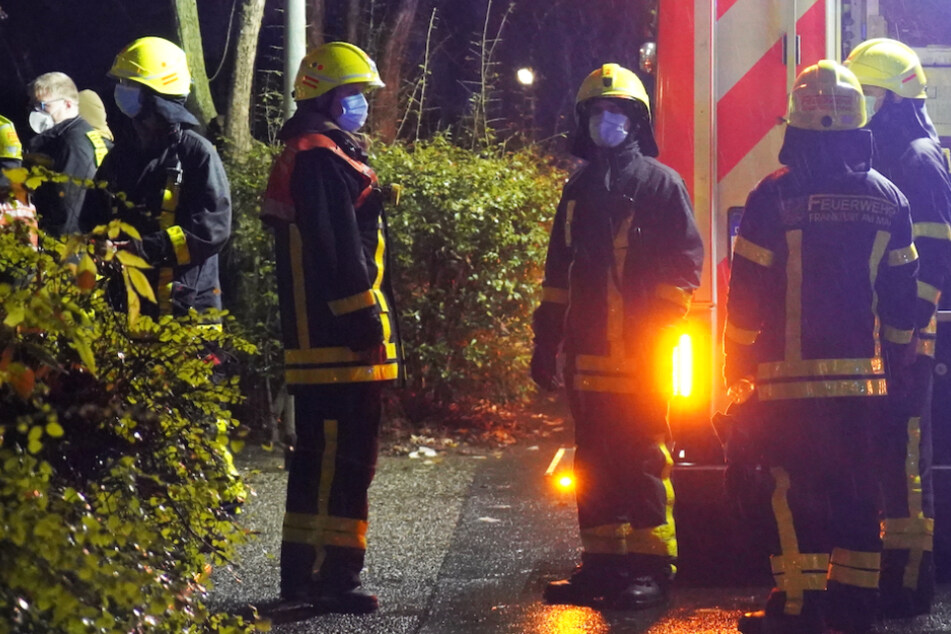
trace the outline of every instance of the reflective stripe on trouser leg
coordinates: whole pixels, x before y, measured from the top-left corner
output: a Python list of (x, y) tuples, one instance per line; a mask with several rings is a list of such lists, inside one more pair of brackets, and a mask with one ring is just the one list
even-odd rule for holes
[(877, 552), (867, 552), (855, 551), (842, 548), (834, 548), (829, 564), (828, 579), (844, 585), (874, 590), (878, 588), (881, 554)]
[(674, 558), (678, 554), (673, 511), (675, 498), (672, 483), (670, 478), (673, 462), (663, 437), (655, 438), (656, 446), (663, 455), (664, 463), (660, 475), (665, 494), (665, 523), (657, 526), (644, 528), (634, 528), (630, 522), (606, 524), (582, 528), (580, 532), (583, 548), (586, 553), (612, 554), (617, 555), (640, 554)]
[(908, 558), (904, 570), (902, 584), (905, 588), (915, 590), (918, 586), (919, 572), (924, 552), (931, 552), (933, 548), (934, 520), (925, 516), (922, 503), (922, 483), (920, 467), (920, 454), (921, 440), (920, 417), (912, 417), (908, 419), (905, 470), (907, 505), (907, 516), (899, 518), (886, 518), (882, 523), (883, 549), (888, 550), (904, 550), (908, 552)]
[(785, 592), (784, 614), (797, 616), (802, 613), (805, 590), (825, 591), (829, 564), (829, 555), (825, 553), (800, 553), (792, 513), (788, 501), (788, 493), (790, 486), (789, 473), (781, 467), (772, 467), (771, 472), (775, 482), (775, 486), (772, 498), (772, 506), (776, 521), (782, 555), (771, 557), (771, 565), (776, 588)]

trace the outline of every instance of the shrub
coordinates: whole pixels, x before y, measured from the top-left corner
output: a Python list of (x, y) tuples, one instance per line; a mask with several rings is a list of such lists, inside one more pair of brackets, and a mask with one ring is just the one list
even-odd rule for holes
[(0, 615), (0, 632), (144, 632), (247, 631), (241, 618), (210, 614), (202, 600), (210, 564), (225, 561), (246, 536), (226, 507), (238, 497), (241, 484), (229, 473), (227, 437), (219, 428), (233, 423), (227, 405), (238, 399), (235, 380), (217, 376), (207, 354), (213, 346), (250, 351), (249, 345), (198, 323), (197, 317), (153, 320), (116, 313), (108, 304), (106, 287), (114, 273), (125, 277), (132, 301), (140, 290), (135, 261), (112, 254), (100, 259), (94, 245), (79, 237), (60, 242), (40, 235), (41, 249), (33, 249), (18, 231), (0, 231)]
[(534, 147), (508, 152), (495, 147), (474, 152), (454, 145), (445, 135), (411, 146), (399, 143), (375, 150), (372, 162), (382, 182), (402, 184), (402, 199), (399, 206), (388, 208), (395, 290), (407, 360), (408, 400), (442, 405), (473, 399), (508, 400), (524, 395), (529, 385), (527, 368), (531, 346), (530, 316), (538, 301), (548, 230), (566, 174), (550, 166)]

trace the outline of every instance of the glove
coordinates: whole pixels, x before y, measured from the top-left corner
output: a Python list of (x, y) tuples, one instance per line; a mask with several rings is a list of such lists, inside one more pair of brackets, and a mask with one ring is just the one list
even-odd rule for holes
[(536, 345), (532, 356), (530, 368), (532, 379), (540, 389), (548, 391), (554, 391), (560, 387), (561, 382), (557, 374), (557, 348)]
[(383, 330), (379, 315), (375, 308), (371, 307), (355, 311), (338, 317), (341, 323), (346, 344), (352, 351), (357, 352), (363, 351), (380, 346), (383, 342)]

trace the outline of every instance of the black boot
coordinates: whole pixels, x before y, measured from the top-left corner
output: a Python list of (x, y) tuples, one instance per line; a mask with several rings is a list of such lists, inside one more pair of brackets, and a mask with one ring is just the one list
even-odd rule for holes
[(767, 600), (766, 609), (745, 613), (738, 618), (737, 629), (743, 634), (822, 634), (826, 631), (821, 609), (824, 596), (824, 592), (812, 591), (806, 591), (802, 613), (798, 615), (788, 615), (783, 612), (785, 605), (785, 593), (773, 588)]
[(568, 578), (548, 583), (543, 594), (545, 601), (550, 604), (563, 604), (587, 606), (594, 606), (600, 604), (606, 594), (618, 591), (618, 574), (617, 557), (612, 555), (583, 553), (582, 562)]
[(363, 614), (375, 612), (378, 608), (378, 598), (361, 587), (360, 574), (363, 566), (365, 551), (358, 549), (327, 546), (324, 560), (321, 565), (313, 598), (314, 606), (322, 611), (338, 613)]
[(626, 586), (621, 591), (609, 596), (605, 597), (605, 607), (612, 609), (625, 610), (636, 610), (652, 608), (666, 603), (668, 598), (667, 583), (655, 576), (645, 575), (631, 578)]

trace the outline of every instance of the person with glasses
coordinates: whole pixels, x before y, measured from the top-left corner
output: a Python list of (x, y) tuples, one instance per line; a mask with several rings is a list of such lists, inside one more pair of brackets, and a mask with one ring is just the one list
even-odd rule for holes
[(27, 168), (36, 166), (71, 177), (68, 181), (60, 182), (52, 175), (35, 191), (34, 199), (39, 215), (39, 225), (42, 230), (55, 236), (79, 233), (78, 220), (87, 190), (83, 182), (92, 179), (113, 143), (79, 115), (79, 91), (71, 78), (62, 72), (50, 72), (39, 76), (30, 85), (31, 110), (28, 124), (37, 135), (30, 140), (24, 161)]

